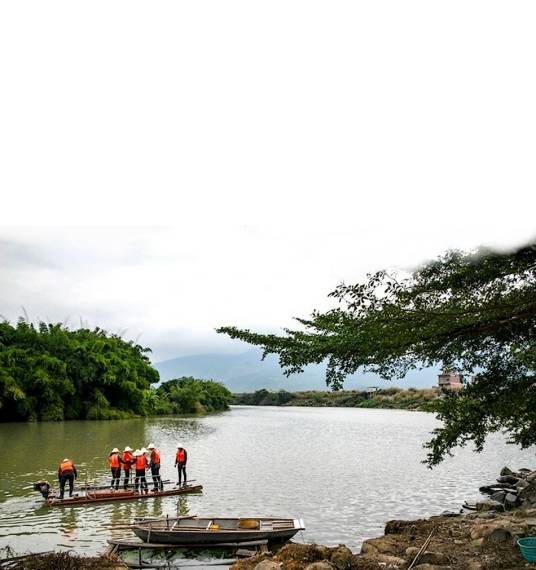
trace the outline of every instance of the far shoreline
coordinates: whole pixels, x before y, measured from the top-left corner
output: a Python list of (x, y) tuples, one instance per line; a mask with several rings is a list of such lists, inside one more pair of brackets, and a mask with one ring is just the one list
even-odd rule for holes
[(371, 390), (342, 390), (335, 392), (313, 390), (290, 392), (285, 390), (271, 391), (264, 389), (249, 393), (234, 393), (231, 405), (236, 406), (291, 407), (338, 408), (383, 409), (392, 409), (412, 411), (434, 412), (434, 403), (443, 397), (443, 391), (438, 387), (422, 389), (389, 387), (391, 388)]

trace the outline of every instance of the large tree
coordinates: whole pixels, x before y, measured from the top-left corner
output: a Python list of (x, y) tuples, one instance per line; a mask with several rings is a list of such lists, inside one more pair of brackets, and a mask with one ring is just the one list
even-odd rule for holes
[(99, 328), (70, 330), (60, 324), (40, 323), (36, 326), (21, 319), (15, 326), (6, 321), (0, 322), (0, 421), (84, 419), (104, 419), (128, 417), (132, 415), (144, 415), (147, 411), (147, 396), (151, 384), (159, 381), (158, 372), (153, 368), (147, 355), (148, 349), (122, 339)]
[(339, 302), (338, 306), (326, 312), (313, 312), (310, 318), (296, 320), (303, 326), (296, 330), (285, 329), (283, 335), (259, 334), (234, 327), (222, 327), (217, 331), (263, 348), (265, 354), (276, 353), (286, 374), (299, 373), (308, 364), (327, 361), (326, 384), (336, 390), (340, 389), (346, 376), (360, 370), (374, 372), (386, 379), (403, 378), (410, 369), (439, 365), (474, 378), (460, 393), (449, 393), (435, 403), (435, 411), (443, 423), (426, 445), (428, 452), (427, 461), (430, 466), (438, 464), (455, 446), (473, 442), (477, 451), (481, 450), (489, 432), (506, 431), (511, 442), (526, 447), (536, 444), (536, 244), (510, 252), (501, 253), (483, 249), (472, 253), (452, 251), (408, 274), (382, 270), (368, 277), (365, 282), (352, 285), (341, 284), (330, 296)]

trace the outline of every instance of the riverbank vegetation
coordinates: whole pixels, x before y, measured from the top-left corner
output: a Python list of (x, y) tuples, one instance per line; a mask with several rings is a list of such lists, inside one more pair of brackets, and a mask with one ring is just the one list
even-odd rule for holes
[(49, 324), (41, 322), (37, 327), (20, 319), (16, 326), (5, 321), (0, 323), (0, 416), (3, 421), (86, 419), (115, 419), (147, 414), (148, 409), (146, 396), (151, 384), (158, 382), (159, 374), (152, 366), (147, 355), (151, 350), (98, 328), (91, 330), (85, 329), (71, 330), (60, 324)]
[(324, 312), (315, 311), (309, 318), (297, 319), (302, 328), (285, 331), (284, 335), (260, 334), (230, 326), (219, 328), (219, 332), (263, 348), (264, 354), (276, 354), (287, 375), (301, 372), (307, 364), (327, 362), (326, 383), (335, 390), (341, 389), (346, 376), (360, 370), (376, 373), (385, 379), (402, 378), (412, 369), (438, 365), (474, 378), (466, 388), (435, 401), (433, 406), (443, 426), (434, 430), (431, 441), (426, 444), (428, 451), (427, 461), (430, 466), (438, 464), (454, 447), (472, 442), (478, 452), (482, 450), (488, 432), (506, 431), (510, 442), (526, 448), (536, 443), (536, 244), (505, 253), (482, 249), (474, 253), (451, 251), (408, 274), (384, 270), (368, 276), (366, 281), (352, 285), (341, 284), (330, 295), (340, 306)]
[(212, 380), (202, 380), (189, 377), (185, 377), (164, 382), (157, 389), (152, 389), (149, 397), (151, 415), (188, 414), (203, 414), (227, 410), (232, 400), (232, 393), (222, 384)]
[(156, 388), (151, 386), (159, 381), (159, 375), (148, 359), (149, 349), (98, 328), (71, 330), (60, 324), (41, 323), (37, 326), (20, 319), (16, 325), (0, 321), (0, 421), (58, 421), (76, 419), (121, 419), (139, 416), (175, 414), (205, 413), (226, 410), (232, 396), (224, 386), (211, 380), (184, 378), (167, 381)]
[(427, 411), (431, 409), (431, 403), (441, 396), (439, 388), (423, 389), (403, 389), (392, 387), (373, 391), (346, 390), (334, 391), (312, 391), (290, 392), (284, 390), (276, 391), (269, 391), (265, 389), (250, 393), (233, 394), (233, 405), (284, 406), (323, 407), (345, 407), (368, 408), (398, 409)]

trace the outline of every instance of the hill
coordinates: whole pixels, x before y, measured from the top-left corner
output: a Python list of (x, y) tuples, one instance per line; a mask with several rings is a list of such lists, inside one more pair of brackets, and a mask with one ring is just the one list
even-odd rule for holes
[[(288, 378), (284, 376), (275, 356), (270, 355), (262, 362), (260, 349), (252, 349), (239, 354), (207, 354), (184, 356), (156, 363), (155, 367), (159, 372), (162, 381), (185, 376), (218, 380), (222, 382), (233, 392), (250, 392), (268, 387), (272, 390), (283, 389), (293, 391), (326, 390), (325, 379), (325, 365), (310, 365), (300, 374), (293, 375)], [(412, 371), (405, 379), (391, 382), (383, 380), (373, 374), (362, 374), (350, 376), (346, 381), (345, 389), (363, 389), (369, 386), (388, 387), (393, 386), (423, 388), (434, 386), (437, 382), (437, 370), (427, 369), (420, 371)]]

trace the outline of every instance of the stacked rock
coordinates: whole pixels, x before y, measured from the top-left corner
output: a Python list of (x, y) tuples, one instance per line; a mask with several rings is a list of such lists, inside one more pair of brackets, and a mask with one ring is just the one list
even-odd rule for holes
[(505, 466), (501, 471), (496, 483), (491, 485), (480, 487), (480, 492), (486, 495), (489, 495), (489, 499), (475, 503), (476, 510), (499, 510), (497, 511), (509, 510), (523, 505), (530, 507), (536, 505), (536, 472), (529, 469), (523, 468), (515, 472)]

